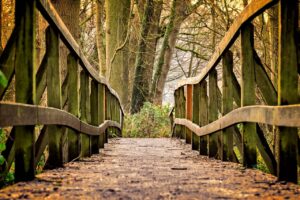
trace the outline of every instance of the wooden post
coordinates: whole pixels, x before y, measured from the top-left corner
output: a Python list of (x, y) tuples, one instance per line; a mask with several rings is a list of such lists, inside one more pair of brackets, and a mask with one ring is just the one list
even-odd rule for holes
[[(193, 96), (192, 98), (193, 90), (193, 86), (191, 85), (187, 85), (187, 89), (186, 104), (186, 116), (185, 118), (189, 120), (192, 120), (192, 116), (193, 114), (192, 110), (193, 104)], [(186, 134), (186, 142), (187, 144), (191, 144), (191, 140), (192, 132), (190, 130), (186, 128), (185, 132)]]
[[(79, 117), (79, 95), (78, 78), (79, 80), (78, 73), (78, 60), (74, 54), (70, 53), (68, 56), (67, 60), (68, 74), (67, 85), (68, 105), (68, 110), (69, 112), (77, 117)], [(68, 129), (68, 160), (71, 161), (78, 157), (80, 154), (80, 136), (78, 132), (74, 130), (70, 129)]]
[[(98, 110), (99, 102), (98, 104), (99, 98), (98, 86), (98, 82), (96, 80), (92, 80), (91, 85), (91, 99), (90, 97), (91, 104), (90, 102), (91, 110), (91, 124), (95, 126), (99, 126), (99, 112), (98, 114), (99, 108)], [(91, 136), (91, 153), (94, 154), (98, 154), (99, 152), (99, 136)]]
[[(232, 111), (233, 107), (233, 98), (232, 89), (233, 91), (232, 80), (231, 76), (233, 73), (233, 56), (232, 52), (228, 50), (224, 53), (222, 61), (223, 65), (223, 83), (222, 90), (223, 88), (222, 109), (222, 114), (223, 116)], [(233, 132), (232, 127), (231, 127), (224, 129), (222, 132), (222, 152), (221, 159), (224, 161), (232, 161), (234, 160), (233, 149)]]
[[(108, 88), (106, 86), (105, 88), (105, 119), (107, 120), (111, 120), (110, 105), (110, 92)], [(105, 143), (108, 143), (109, 134), (110, 130), (110, 128), (108, 128), (105, 132)]]
[[(241, 106), (255, 105), (255, 63), (253, 53), (254, 45), (253, 36), (253, 32), (254, 26), (250, 23), (243, 26), (241, 30), (241, 41), (242, 63), (242, 67), (241, 102)], [(256, 125), (255, 123), (243, 123), (242, 140), (242, 148), (243, 146), (242, 159), (243, 165), (247, 167), (255, 167), (257, 163), (257, 157), (256, 142), (257, 138)]]
[[(278, 77), (278, 105), (286, 105), (299, 103), (297, 61), (297, 41), (298, 13), (297, 14), (298, 0), (282, 1), (279, 1), (279, 54)], [(285, 180), (297, 183), (297, 166), (298, 144), (298, 137), (297, 128), (279, 127), (279, 149), (278, 172), (278, 176), (279, 180)]]
[[(217, 75), (217, 71), (214, 69), (210, 71), (209, 76), (209, 95), (208, 122), (211, 123), (216, 120), (218, 119), (218, 94)], [(220, 132), (218, 132), (211, 134), (209, 137), (209, 148), (208, 152), (210, 158), (211, 157), (217, 158), (218, 156), (218, 139), (220, 135)]]
[[(199, 114), (200, 105), (199, 107), (200, 101), (200, 84), (195, 84), (197, 85), (193, 85), (193, 109), (192, 107), (193, 114), (192, 119), (193, 117), (193, 123), (200, 125), (200, 118)], [(196, 150), (199, 151), (200, 145), (200, 137), (198, 136), (194, 133), (192, 133), (192, 150)]]
[[(36, 69), (35, 52), (35, 24), (35, 16), (36, 0), (24, 0), (22, 1), (16, 1), (15, 26), (17, 30), (15, 63), (15, 74), (16, 102), (21, 103), (36, 104), (36, 92), (35, 73)], [(34, 148), (35, 141), (34, 130), (34, 126), (20, 126), (16, 127), (15, 152), (15, 173), (16, 181), (25, 181), (34, 179), (35, 174), (34, 161), (35, 163)]]
[[(85, 122), (88, 122), (88, 115), (89, 97), (89, 78), (87, 73), (84, 69), (81, 71), (80, 78), (80, 104), (81, 120)], [(91, 155), (90, 146), (90, 136), (89, 136), (85, 134), (81, 134), (81, 155), (82, 157), (89, 156)]]
[[(204, 80), (200, 82), (200, 125), (201, 127), (207, 125), (208, 123), (208, 106), (207, 87), (207, 82)], [(208, 136), (203, 136), (201, 137), (200, 138), (200, 155), (208, 155)]]
[[(105, 117), (105, 85), (101, 84), (99, 84), (98, 87), (99, 96), (98, 97), (98, 113), (99, 121), (99, 125), (103, 123), (104, 123)], [(102, 133), (99, 138), (99, 148), (104, 148), (105, 134), (106, 133)]]
[[(186, 116), (186, 101), (184, 93), (184, 87), (182, 87), (178, 89), (179, 91), (179, 100), (180, 114), (180, 118), (185, 118)], [(186, 139), (186, 130), (184, 126), (180, 126), (180, 138), (182, 139)]]
[[(49, 26), (46, 31), (46, 38), (48, 58), (47, 75), (47, 94), (48, 106), (60, 109), (62, 108), (61, 83), (60, 77), (59, 54), (59, 35)], [(48, 125), (49, 149), (49, 157), (47, 163), (47, 168), (54, 168), (63, 166), (63, 148), (62, 137), (63, 131), (61, 127), (54, 125)]]
[[(179, 90), (175, 90), (174, 94), (175, 102), (175, 118), (180, 118), (180, 110), (181, 112), (180, 103), (180, 94)], [(173, 136), (174, 137), (180, 138), (181, 134), (181, 129), (180, 125), (175, 125)]]

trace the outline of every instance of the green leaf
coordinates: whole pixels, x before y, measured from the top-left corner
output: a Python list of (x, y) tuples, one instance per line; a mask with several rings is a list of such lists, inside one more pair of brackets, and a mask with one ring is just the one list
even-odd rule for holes
[(0, 72), (0, 86), (5, 87), (7, 86), (8, 82), (5, 76), (2, 72), (1, 70)]
[(5, 159), (3, 155), (0, 155), (0, 165), (3, 165), (5, 163)]
[(4, 143), (0, 143), (0, 153), (6, 149), (6, 145)]

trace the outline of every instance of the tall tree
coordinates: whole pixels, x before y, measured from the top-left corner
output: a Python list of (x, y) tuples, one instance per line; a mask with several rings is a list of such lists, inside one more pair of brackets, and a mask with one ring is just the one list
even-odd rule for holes
[(128, 101), (128, 65), (128, 61), (126, 56), (124, 56), (127, 50), (127, 44), (128, 36), (127, 32), (131, 7), (131, 0), (105, 0), (106, 8), (106, 63), (108, 74), (107, 76), (111, 85), (116, 91), (120, 95), (121, 103), (126, 105)]
[(106, 63), (105, 36), (104, 23), (105, 25), (105, 9), (104, 5), (105, 1), (103, 0), (96, 0), (96, 20), (97, 36), (96, 34), (97, 42), (97, 48), (99, 64), (99, 71), (100, 75), (106, 77), (107, 74)]
[(133, 114), (139, 111), (143, 104), (145, 102), (148, 95), (148, 87), (147, 80), (145, 80), (145, 75), (147, 71), (146, 68), (145, 64), (146, 44), (146, 40), (149, 32), (151, 19), (153, 14), (154, 9), (153, 0), (147, 0), (145, 6), (142, 23), (142, 28), (137, 55), (136, 57), (135, 70), (135, 75), (134, 79), (132, 96), (131, 105), (131, 113)]
[(191, 15), (198, 7), (202, 1), (198, 1), (192, 5), (192, 0), (187, 0), (181, 1), (177, 0), (173, 0), (172, 2), (170, 18), (169, 23), (167, 26), (166, 30), (160, 50), (158, 60), (154, 67), (154, 71), (152, 79), (151, 87), (150, 92), (152, 97), (152, 101), (157, 104), (162, 104), (162, 95), (167, 76), (168, 72), (169, 72), (173, 51), (175, 47), (176, 41), (181, 25), (187, 17)]

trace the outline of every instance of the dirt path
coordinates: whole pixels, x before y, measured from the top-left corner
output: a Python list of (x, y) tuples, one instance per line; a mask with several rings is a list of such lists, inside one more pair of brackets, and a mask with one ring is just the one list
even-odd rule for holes
[(36, 180), (26, 183), (19, 183), (0, 191), (0, 199), (18, 199), (22, 198), (29, 199), (129, 199), (248, 199), (282, 199), (286, 198), (295, 199), (300, 199), (300, 187), (296, 185), (288, 183), (277, 183), (275, 177), (256, 170), (245, 169), (239, 165), (232, 163), (226, 163), (200, 156), (195, 151), (191, 151), (189, 146), (175, 139), (113, 139), (99, 155), (95, 155), (81, 161), (67, 164), (65, 168), (45, 172), (37, 176)]

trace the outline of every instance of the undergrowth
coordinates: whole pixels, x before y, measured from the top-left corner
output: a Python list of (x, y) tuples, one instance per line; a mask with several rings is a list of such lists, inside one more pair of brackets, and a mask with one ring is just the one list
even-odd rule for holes
[(125, 116), (123, 133), (123, 137), (142, 138), (153, 138), (166, 137), (170, 137), (170, 122), (168, 114), (170, 109), (170, 105), (163, 106), (159, 106), (146, 102), (139, 113)]

